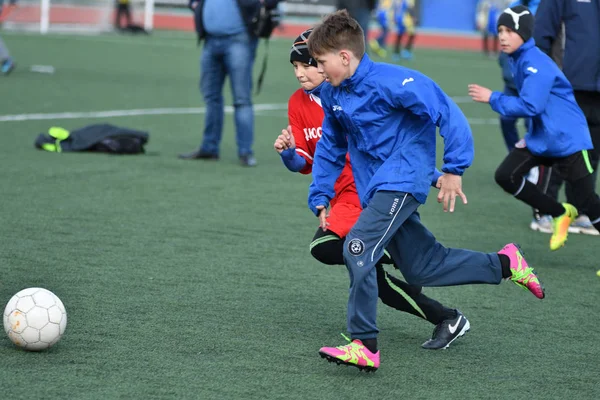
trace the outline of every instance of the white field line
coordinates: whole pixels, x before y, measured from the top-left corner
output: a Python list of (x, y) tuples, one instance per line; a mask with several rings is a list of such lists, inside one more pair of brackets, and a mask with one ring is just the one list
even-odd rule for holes
[[(140, 116), (181, 115), (206, 114), (206, 107), (190, 107), (188, 108), (161, 108), (141, 109), (76, 112), (48, 113), (17, 114), (9, 115), (0, 115), (0, 122), (38, 121), (49, 120), (95, 118), (99, 119), (104, 118), (110, 118)], [(280, 113), (274, 115), (272, 111), (282, 111), (287, 110), (287, 103), (275, 103), (273, 104), (254, 104), (254, 111), (259, 115), (279, 116)], [(498, 119), (469, 118), (469, 122), (474, 125), (491, 124), (498, 124)], [(470, 98), (466, 96), (452, 97), (457, 104), (471, 102)], [(225, 106), (225, 113), (233, 113), (234, 109), (232, 106)], [(280, 116), (288, 118), (285, 113)]]
[[(206, 111), (206, 107), (196, 107), (192, 108), (165, 108), (143, 109), (119, 110), (115, 110), (92, 112), (74, 112), (52, 113), (26, 114), (4, 115), (0, 115), (0, 122), (30, 121), (37, 120), (72, 119), (89, 118), (107, 118), (137, 116), (162, 115), (204, 114)], [(282, 103), (278, 104), (254, 104), (254, 110), (258, 112), (265, 111), (276, 111), (287, 110), (287, 104)], [(225, 106), (225, 113), (232, 113), (234, 109), (232, 106)]]

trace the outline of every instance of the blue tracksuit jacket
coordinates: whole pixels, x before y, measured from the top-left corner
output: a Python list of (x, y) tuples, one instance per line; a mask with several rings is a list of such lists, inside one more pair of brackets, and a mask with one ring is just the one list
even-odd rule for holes
[(565, 157), (582, 150), (588, 150), (593, 148), (587, 123), (584, 115), (575, 100), (572, 86), (552, 59), (535, 46), (534, 38), (526, 42), (515, 52), (509, 55), (509, 60), (515, 84), (519, 93), (519, 97), (507, 96), (499, 92), (493, 92), (490, 101), (492, 109), (502, 115), (510, 117), (530, 117), (532, 122), (529, 131), (525, 137), (527, 147), (533, 154), (548, 157)]
[(431, 79), (416, 71), (395, 65), (373, 62), (365, 54), (353, 76), (347, 79), (338, 87), (325, 86), (320, 95), (325, 116), (322, 127), (322, 136), (316, 147), (313, 168), (313, 181), (309, 190), (309, 206), (316, 215), (318, 205), (328, 206), (334, 195), (334, 184), (344, 166), (345, 154), (349, 152), (358, 194), (364, 208), (374, 193), (379, 190), (408, 192), (421, 203), (425, 202), (435, 172), (436, 158), (436, 130), (438, 126), (445, 143), (442, 171), (459, 175), (472, 163), (474, 152), (471, 130), (465, 116), (455, 103)]

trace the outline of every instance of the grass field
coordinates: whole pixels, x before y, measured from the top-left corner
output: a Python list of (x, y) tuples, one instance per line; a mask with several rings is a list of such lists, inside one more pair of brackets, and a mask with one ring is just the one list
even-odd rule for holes
[[(260, 166), (247, 170), (237, 165), (232, 117), (227, 115), (221, 161), (208, 163), (177, 160), (176, 153), (195, 149), (201, 138), (203, 114), (132, 116), (114, 118), (32, 119), (31, 114), (165, 108), (203, 107), (198, 88), (198, 49), (191, 35), (158, 32), (149, 38), (111, 36), (81, 37), (2, 34), (20, 65), (10, 77), (0, 79), (0, 304), (24, 287), (39, 286), (52, 290), (65, 302), (69, 320), (65, 337), (52, 349), (38, 354), (17, 350), (4, 335), (0, 335), (0, 379), (2, 398), (136, 399), (163, 398), (210, 399), (447, 399), (470, 398), (501, 399), (591, 399), (600, 397), (598, 307), (598, 238), (573, 235), (564, 249), (550, 254), (547, 235), (529, 231), (530, 210), (502, 192), (493, 181), (493, 172), (505, 153), (495, 114), (488, 107), (465, 102), (467, 84), (474, 82), (502, 88), (498, 64), (475, 53), (418, 50), (411, 66), (431, 76), (458, 102), (473, 124), (477, 158), (463, 180), (469, 204), (459, 207), (454, 215), (444, 214), (433, 198), (421, 209), (424, 222), (445, 245), (494, 252), (511, 240), (521, 243), (546, 286), (547, 298), (541, 301), (511, 284), (426, 289), (427, 293), (448, 305), (460, 308), (471, 320), (472, 331), (446, 351), (427, 351), (420, 348), (434, 327), (414, 317), (379, 307), (381, 369), (374, 375), (326, 363), (316, 355), (320, 346), (340, 344), (344, 333), (348, 280), (345, 268), (319, 265), (307, 251), (317, 223), (306, 207), (307, 177), (290, 175), (271, 146), (286, 121), (285, 102), (297, 85), (287, 58), (289, 42), (276, 40), (271, 45), (268, 78), (255, 103), (277, 105), (257, 113), (255, 150)], [(151, 138), (145, 156), (118, 157), (96, 154), (50, 154), (33, 149), (35, 136), (54, 125), (74, 129), (98, 121), (150, 131)], [(29, 72), (30, 65), (54, 65), (54, 75)], [(16, 122), (5, 116), (28, 114)]]

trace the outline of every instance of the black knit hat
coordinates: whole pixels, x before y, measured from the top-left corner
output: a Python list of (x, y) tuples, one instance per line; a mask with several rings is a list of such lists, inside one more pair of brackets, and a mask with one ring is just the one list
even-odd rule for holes
[(302, 33), (295, 39), (290, 52), (290, 62), (292, 63), (296, 61), (316, 67), (317, 67), (317, 63), (315, 59), (310, 55), (308, 51), (308, 47), (307, 43), (308, 37), (312, 31), (312, 28), (307, 30)]
[(498, 28), (502, 25), (516, 32), (522, 38), (524, 42), (528, 41), (532, 36), (534, 25), (534, 17), (530, 10), (527, 7), (520, 5), (504, 10), (500, 16), (497, 23)]

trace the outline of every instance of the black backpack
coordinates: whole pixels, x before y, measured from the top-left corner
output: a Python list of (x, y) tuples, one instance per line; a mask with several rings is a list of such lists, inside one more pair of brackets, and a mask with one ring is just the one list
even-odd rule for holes
[(148, 142), (149, 136), (147, 132), (106, 124), (96, 124), (87, 126), (71, 131), (58, 127), (52, 127), (45, 133), (39, 134), (34, 143), (35, 147), (41, 150), (58, 153), (65, 152), (79, 152), (83, 151), (94, 152), (101, 152), (115, 154), (139, 154), (145, 152), (144, 145)]

